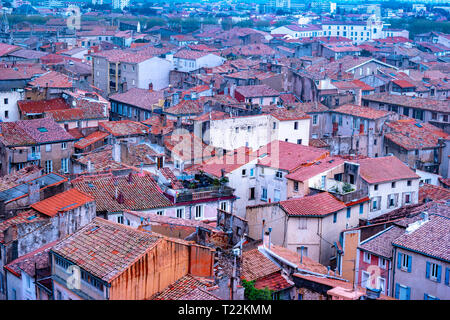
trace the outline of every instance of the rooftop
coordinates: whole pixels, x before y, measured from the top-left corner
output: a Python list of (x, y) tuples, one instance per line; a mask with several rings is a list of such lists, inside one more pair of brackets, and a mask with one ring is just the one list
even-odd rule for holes
[(100, 279), (108, 283), (112, 281), (126, 270), (156, 245), (161, 238), (150, 233), (112, 222), (99, 218), (95, 218), (94, 220), (73, 234), (68, 236), (53, 247), (51, 251), (68, 260)]
[(360, 164), (360, 174), (362, 178), (370, 184), (381, 183), (405, 179), (417, 179), (420, 177), (405, 164), (400, 160), (394, 156), (388, 156), (386, 157), (372, 158), (360, 159), (355, 161)]
[(94, 198), (76, 189), (71, 189), (64, 192), (55, 195), (38, 202), (31, 205), (31, 208), (39, 212), (48, 216), (52, 217), (56, 215), (61, 212), (66, 212), (82, 206), (90, 202), (94, 202)]
[(332, 213), (339, 211), (346, 208), (345, 202), (340, 201), (333, 196), (327, 192), (323, 192), (317, 194), (300, 198), (295, 198), (283, 201), (280, 202), (280, 205), (287, 214), (291, 216), (325, 216)]

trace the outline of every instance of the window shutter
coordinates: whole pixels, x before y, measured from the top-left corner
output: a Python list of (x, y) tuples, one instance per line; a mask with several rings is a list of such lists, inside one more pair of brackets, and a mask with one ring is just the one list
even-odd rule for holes
[(410, 300), (410, 296), (411, 288), (409, 287), (407, 287), (406, 296), (406, 300)]
[(408, 261), (408, 272), (411, 272), (412, 258), (412, 257), (408, 255), (408, 259), (407, 257)]
[(448, 285), (449, 285), (450, 275), (450, 268), (446, 268), (445, 279), (445, 284)]
[(442, 269), (441, 265), (438, 265), (437, 268), (437, 282), (440, 283), (441, 281), (441, 269)]
[(398, 299), (399, 299), (399, 296), (400, 286), (397, 282), (395, 285), (395, 298)]
[(399, 270), (401, 267), (402, 253), (399, 252), (398, 254), (397, 267)]
[(428, 260), (426, 263), (426, 278), (429, 279), (430, 277), (430, 263)]

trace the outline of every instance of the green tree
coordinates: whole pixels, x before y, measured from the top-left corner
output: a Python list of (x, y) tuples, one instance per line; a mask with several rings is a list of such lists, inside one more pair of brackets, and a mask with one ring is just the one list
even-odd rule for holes
[(267, 288), (261, 289), (256, 289), (254, 286), (255, 281), (250, 281), (242, 280), (242, 284), (245, 290), (244, 291), (244, 296), (249, 300), (272, 300), (272, 291), (266, 287)]

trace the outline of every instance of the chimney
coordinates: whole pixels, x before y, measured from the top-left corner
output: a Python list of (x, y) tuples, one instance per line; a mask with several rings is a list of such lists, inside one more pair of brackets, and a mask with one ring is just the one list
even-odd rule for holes
[(152, 92), (153, 92), (153, 85), (150, 81), (149, 86), (149, 91)]
[(116, 140), (113, 145), (112, 154), (113, 161), (121, 163), (121, 147), (120, 145)]

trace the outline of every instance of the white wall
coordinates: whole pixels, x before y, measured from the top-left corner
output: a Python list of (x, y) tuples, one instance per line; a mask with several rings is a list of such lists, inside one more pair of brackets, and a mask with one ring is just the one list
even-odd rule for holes
[[(4, 91), (0, 92), (0, 120), (3, 122), (17, 121), (20, 120), (19, 110), (18, 108), (17, 101), (24, 100), (24, 91), (22, 90), (21, 92), (17, 91)], [(4, 98), (8, 99), (8, 104), (4, 104)], [(8, 111), (8, 118), (5, 118), (5, 111)]]
[(160, 90), (168, 87), (169, 83), (169, 73), (172, 67), (170, 62), (166, 60), (156, 57), (150, 59), (142, 62), (138, 64), (138, 88), (148, 89), (150, 81), (153, 85), (153, 90)]

